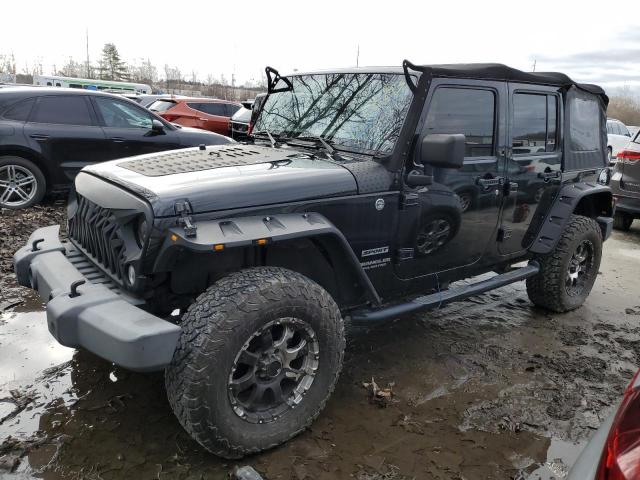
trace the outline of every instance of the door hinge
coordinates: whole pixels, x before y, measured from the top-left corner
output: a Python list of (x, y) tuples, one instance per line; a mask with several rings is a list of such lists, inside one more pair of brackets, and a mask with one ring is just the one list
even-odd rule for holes
[(404, 193), (401, 198), (401, 209), (405, 209), (411, 207), (419, 205), (419, 194), (417, 193), (410, 192), (408, 193)]
[(512, 236), (512, 232), (510, 229), (502, 227), (498, 229), (497, 236), (497, 241), (499, 242), (503, 242), (508, 239)]
[(191, 216), (192, 212), (191, 204), (187, 201), (180, 201), (175, 203), (174, 208), (176, 214), (180, 216), (178, 219), (178, 223), (183, 229), (185, 233), (186, 237), (195, 237), (197, 234), (197, 228), (193, 221)]
[(414, 257), (414, 248), (401, 248), (397, 250), (396, 259), (396, 263), (400, 263), (405, 261), (412, 260)]

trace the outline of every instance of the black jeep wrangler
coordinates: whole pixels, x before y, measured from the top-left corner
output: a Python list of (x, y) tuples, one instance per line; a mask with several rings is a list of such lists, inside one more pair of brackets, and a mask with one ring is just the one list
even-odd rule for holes
[[(13, 259), (19, 283), (36, 289), (47, 304), (48, 330), (64, 345), (84, 348), (123, 367), (140, 371), (165, 370), (168, 398), (181, 424), (206, 450), (231, 459), (276, 446), (302, 431), (318, 416), (335, 386), (343, 361), (346, 322), (368, 324), (431, 308), (525, 279), (531, 302), (559, 313), (580, 307), (593, 286), (601, 259), (602, 243), (611, 233), (613, 209), (606, 168), (606, 96), (598, 86), (578, 84), (560, 73), (525, 73), (499, 64), (417, 66), (405, 61), (402, 68), (364, 68), (283, 76), (267, 67), (269, 93), (255, 121), (250, 143), (194, 148), (124, 159), (87, 167), (78, 175), (68, 209), (68, 240), (58, 239), (58, 225), (37, 230)], [(454, 282), (490, 273), (462, 284)]]

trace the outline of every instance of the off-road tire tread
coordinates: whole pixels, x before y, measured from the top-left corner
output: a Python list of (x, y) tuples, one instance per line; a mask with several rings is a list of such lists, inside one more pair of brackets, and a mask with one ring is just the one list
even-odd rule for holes
[[(256, 267), (241, 270), (219, 280), (198, 297), (183, 316), (181, 326), (183, 330), (178, 342), (172, 363), (165, 369), (165, 382), (169, 402), (177, 418), (186, 431), (204, 447), (214, 454), (226, 458), (238, 458), (272, 448), (297, 435), (309, 427), (321, 412), (334, 389), (342, 369), (345, 344), (344, 324), (338, 307), (332, 297), (318, 284), (301, 274), (287, 269), (276, 267)], [(259, 294), (257, 286), (268, 284), (280, 288), (280, 293), (295, 298), (302, 297), (318, 301), (327, 315), (326, 320), (335, 322), (339, 333), (337, 349), (339, 353), (338, 367), (326, 396), (302, 426), (291, 434), (288, 439), (274, 443), (264, 448), (254, 448), (233, 444), (219, 432), (217, 428), (208, 421), (208, 408), (201, 402), (187, 397), (188, 386), (198, 382), (196, 373), (206, 367), (200, 346), (207, 344), (208, 355), (214, 353), (217, 343), (224, 342), (237, 326), (238, 316), (232, 314), (255, 306), (255, 297)], [(211, 321), (213, 328), (206, 328)]]
[(590, 231), (594, 231), (601, 235), (600, 227), (594, 219), (579, 215), (572, 215), (567, 225), (553, 251), (546, 255), (542, 255), (536, 258), (540, 266), (540, 272), (534, 276), (527, 278), (526, 285), (528, 297), (536, 306), (560, 313), (566, 312), (577, 308), (566, 305), (560, 293), (565, 287), (563, 282), (564, 274), (563, 262), (567, 255), (572, 255), (570, 244), (576, 236), (581, 236)]

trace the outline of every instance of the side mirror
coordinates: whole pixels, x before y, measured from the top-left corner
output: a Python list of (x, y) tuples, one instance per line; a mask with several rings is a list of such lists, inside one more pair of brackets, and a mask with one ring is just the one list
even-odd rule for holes
[(164, 128), (165, 128), (162, 122), (157, 119), (153, 119), (152, 122), (152, 126), (151, 130), (156, 133), (159, 133), (164, 132)]
[(451, 168), (458, 169), (463, 166), (466, 139), (464, 134), (430, 134), (423, 137), (421, 148), (421, 163), (427, 166), (441, 168)]

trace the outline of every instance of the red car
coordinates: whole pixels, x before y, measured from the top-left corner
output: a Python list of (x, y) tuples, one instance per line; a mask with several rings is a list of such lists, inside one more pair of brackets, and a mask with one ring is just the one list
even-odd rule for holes
[(204, 98), (168, 98), (158, 99), (149, 106), (149, 109), (161, 116), (168, 121), (177, 124), (188, 127), (193, 127), (210, 131), (220, 134), (230, 136), (230, 119), (242, 105), (238, 103), (223, 100)]

